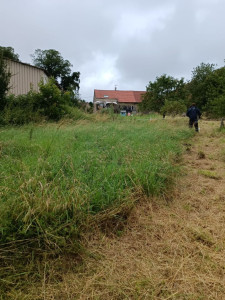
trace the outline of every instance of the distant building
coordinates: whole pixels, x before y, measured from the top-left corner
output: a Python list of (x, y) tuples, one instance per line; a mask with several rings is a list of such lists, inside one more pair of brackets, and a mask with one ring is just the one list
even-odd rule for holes
[(17, 96), (17, 95), (26, 94), (32, 89), (34, 91), (39, 91), (39, 83), (42, 79), (46, 84), (48, 77), (46, 73), (43, 69), (24, 63), (11, 60), (7, 60), (7, 67), (11, 74), (10, 84), (9, 85), (10, 89), (7, 94), (13, 94)]
[(110, 90), (99, 90), (95, 89), (94, 92), (94, 97), (93, 101), (94, 107), (94, 112), (95, 112), (103, 108), (112, 107), (113, 107), (116, 112), (120, 112), (122, 110), (127, 112), (128, 113), (134, 113), (138, 111), (138, 106), (142, 101), (143, 97), (146, 92), (144, 91), (130, 91)]

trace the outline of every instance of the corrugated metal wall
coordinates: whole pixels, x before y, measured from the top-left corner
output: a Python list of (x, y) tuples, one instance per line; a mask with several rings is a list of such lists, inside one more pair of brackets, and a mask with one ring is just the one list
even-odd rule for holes
[(10, 88), (8, 94), (13, 94), (17, 96), (17, 95), (26, 94), (32, 89), (35, 91), (39, 91), (39, 89), (38, 85), (42, 78), (46, 83), (48, 78), (44, 71), (38, 68), (25, 64), (18, 62), (8, 60), (7, 63), (10, 73), (11, 71)]

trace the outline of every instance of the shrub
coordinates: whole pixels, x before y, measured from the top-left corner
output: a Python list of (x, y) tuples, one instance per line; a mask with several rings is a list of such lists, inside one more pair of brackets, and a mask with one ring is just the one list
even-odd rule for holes
[(163, 113), (174, 116), (186, 112), (186, 105), (181, 101), (172, 101), (166, 100), (164, 105), (161, 109), (160, 111), (163, 115)]
[(59, 88), (56, 86), (55, 81), (52, 77), (45, 85), (42, 80), (40, 84), (40, 92), (38, 96), (38, 101), (37, 105), (43, 115), (47, 117), (49, 119), (55, 120), (59, 120), (66, 113), (65, 104), (70, 101), (68, 93), (62, 94)]
[(45, 85), (42, 81), (40, 84), (40, 93), (32, 91), (25, 95), (21, 95), (17, 96), (13, 95), (6, 97), (6, 103), (0, 115), (0, 124), (6, 125), (9, 124), (15, 124), (20, 125), (32, 122), (38, 122), (44, 119), (57, 121), (70, 112), (68, 108), (70, 104), (72, 105), (70, 92), (62, 93), (60, 89), (56, 85), (54, 80), (50, 79)]
[(64, 117), (67, 118), (68, 118), (74, 121), (81, 120), (86, 120), (93, 119), (93, 117), (89, 114), (86, 113), (82, 110), (76, 107), (71, 106), (67, 105), (65, 107), (66, 113)]
[(0, 123), (5, 125), (8, 124), (15, 124), (20, 125), (25, 124), (31, 122), (35, 122), (40, 121), (41, 117), (40, 111), (35, 109), (35, 108), (38, 96), (38, 94), (32, 91), (31, 91), (26, 95), (18, 95), (20, 96), (11, 95), (6, 98), (6, 104), (4, 109), (2, 112)]

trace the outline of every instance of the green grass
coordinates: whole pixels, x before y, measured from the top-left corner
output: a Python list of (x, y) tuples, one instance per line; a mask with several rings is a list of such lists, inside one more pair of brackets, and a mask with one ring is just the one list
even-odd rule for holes
[(177, 172), (177, 168), (173, 162), (181, 153), (180, 142), (188, 137), (191, 133), (186, 128), (169, 126), (163, 121), (150, 121), (125, 118), (118, 118), (118, 121), (92, 122), (75, 125), (61, 126), (52, 124), (39, 126), (29, 126), (5, 128), (0, 128), (0, 226), (1, 242), (6, 243), (28, 240), (36, 241), (40, 248), (64, 247), (67, 238), (78, 238), (80, 231), (80, 226), (85, 223), (87, 216), (94, 215), (107, 209), (112, 209), (119, 206), (133, 197), (138, 190), (149, 196), (162, 194), (166, 192)]
[[(179, 171), (177, 161), (182, 152), (181, 143), (193, 134), (182, 121), (176, 120), (168, 121), (146, 117), (129, 117), (111, 116), (107, 118), (100, 117), (103, 121), (81, 121), (77, 124), (65, 123), (58, 124), (28, 125), (20, 127), (0, 127), (0, 260), (0, 294), (7, 294), (7, 290), (20, 288), (27, 280), (36, 282), (43, 267), (42, 262), (46, 257), (67, 252), (80, 253), (84, 250), (78, 241), (83, 230), (89, 230), (93, 220), (103, 222), (112, 219), (121, 221), (137, 199), (145, 195), (150, 197), (163, 195), (167, 193)], [(121, 229), (116, 227), (116, 232)]]

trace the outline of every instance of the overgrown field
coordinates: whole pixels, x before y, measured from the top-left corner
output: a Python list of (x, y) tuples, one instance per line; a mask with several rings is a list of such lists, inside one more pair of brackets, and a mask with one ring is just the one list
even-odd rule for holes
[(180, 143), (194, 133), (186, 127), (183, 120), (172, 121), (131, 118), (122, 118), (117, 120), (92, 122), (87, 121), (77, 124), (49, 124), (30, 126), (0, 128), (0, 223), (1, 245), (1, 257), (4, 261), (9, 255), (14, 256), (14, 250), (22, 247), (23, 251), (22, 255), (26, 253), (26, 249), (31, 249), (35, 254), (40, 250), (49, 251), (72, 250), (71, 246), (76, 244), (82, 229), (90, 218), (106, 211), (121, 207), (135, 201), (139, 194), (152, 195), (165, 195), (179, 169), (175, 162), (179, 159), (182, 149)]
[(1, 241), (7, 242), (31, 238), (39, 239), (49, 243), (53, 239), (55, 244), (60, 236), (64, 237), (73, 232), (77, 232), (79, 225), (84, 222), (87, 216), (95, 214), (128, 200), (137, 190), (149, 195), (157, 195), (165, 193), (177, 169), (173, 162), (181, 153), (180, 141), (188, 138), (191, 133), (185, 128), (176, 129), (175, 123), (172, 127), (162, 121), (134, 120), (129, 120), (88, 123), (77, 125), (56, 125), (28, 126), (15, 128), (1, 128), (0, 184), (1, 201), (0, 205), (1, 219)]

